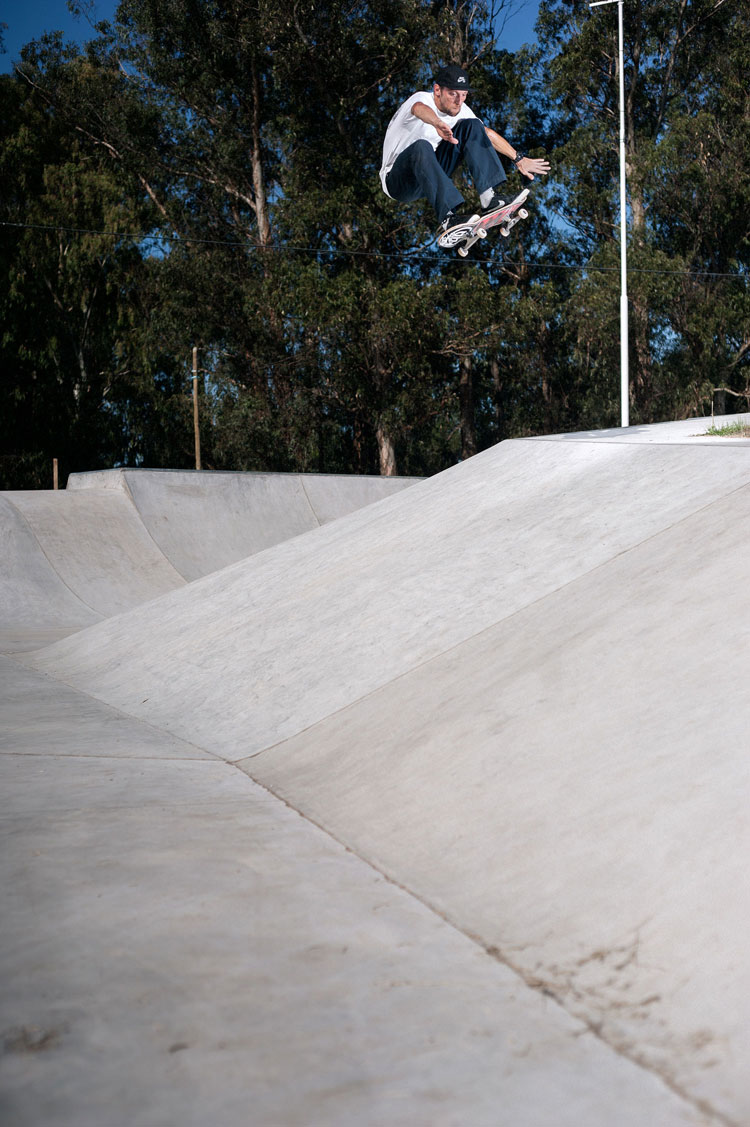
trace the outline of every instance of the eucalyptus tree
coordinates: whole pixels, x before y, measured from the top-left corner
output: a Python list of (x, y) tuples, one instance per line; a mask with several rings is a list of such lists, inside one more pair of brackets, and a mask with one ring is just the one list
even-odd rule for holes
[[(0, 314), (4, 326), (0, 346), (3, 409), (0, 413), (3, 454), (3, 487), (50, 486), (52, 457), (58, 457), (61, 471), (109, 465), (122, 456), (126, 443), (114, 404), (127, 371), (125, 343), (133, 327), (125, 292), (137, 290), (143, 267), (142, 254), (128, 234), (142, 225), (145, 211), (100, 152), (94, 151), (25, 77), (0, 75), (0, 97), (4, 127), (0, 148), (0, 218)], [(86, 83), (82, 62), (51, 40), (22, 65), (29, 77), (51, 68), (66, 69), (71, 82)]]
[[(641, 0), (625, 8), (625, 131), (629, 224), (631, 370), (635, 420), (647, 421), (706, 409), (715, 382), (743, 383), (747, 352), (748, 184), (748, 8), (731, 0), (684, 0), (670, 7), (652, 0)], [(565, 221), (571, 250), (583, 269), (565, 315), (575, 334), (574, 364), (599, 403), (600, 426), (613, 414), (614, 398), (607, 386), (609, 373), (616, 370), (618, 315), (618, 207), (617, 188), (618, 108), (616, 23), (608, 8), (594, 14), (579, 0), (544, 0), (540, 8), (537, 95), (548, 97), (553, 127), (559, 137), (554, 205)], [(594, 402), (581, 398), (581, 416), (598, 413)]]

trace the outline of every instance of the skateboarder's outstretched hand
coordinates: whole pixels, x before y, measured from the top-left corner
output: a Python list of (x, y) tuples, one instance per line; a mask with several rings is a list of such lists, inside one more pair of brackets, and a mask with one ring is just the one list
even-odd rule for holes
[(442, 140), (454, 144), (458, 144), (458, 140), (454, 135), (452, 131), (448, 125), (441, 121), (436, 128)]
[(443, 141), (454, 144), (458, 144), (458, 140), (454, 135), (450, 126), (445, 121), (441, 119), (433, 109), (421, 102), (416, 102), (411, 109), (413, 115), (428, 124), (434, 127)]
[(533, 158), (524, 156), (515, 166), (521, 174), (530, 180), (534, 180), (536, 175), (546, 175), (550, 170), (550, 164), (546, 159), (540, 158)]

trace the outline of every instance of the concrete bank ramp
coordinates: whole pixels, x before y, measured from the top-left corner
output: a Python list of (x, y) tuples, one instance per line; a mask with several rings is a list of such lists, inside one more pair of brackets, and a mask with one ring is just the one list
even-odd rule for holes
[(750, 447), (637, 446), (610, 442), (563, 442), (532, 439), (505, 443), (412, 488), (208, 576), (151, 604), (102, 624), (37, 656), (36, 663), (111, 703), (168, 729), (186, 733), (232, 760), (255, 753), (298, 732), (549, 595), (724, 498), (750, 481)]
[(415, 480), (317, 475), (255, 474), (136, 470), (115, 470), (72, 475), (65, 491), (21, 491), (0, 493), (0, 528), (3, 556), (0, 577), (0, 652), (34, 649), (165, 594), (189, 581), (285, 539), (293, 537), (406, 487)]
[(154, 542), (184, 579), (191, 581), (317, 527), (406, 488), (418, 479), (335, 475), (213, 472), (120, 469), (70, 475), (68, 491), (110, 490), (122, 492), (130, 498), (144, 526)]
[(746, 1062), (750, 1057), (750, 966), (745, 943), (750, 918), (748, 758), (750, 623), (747, 534), (750, 511), (750, 446), (610, 441), (510, 441), (401, 494), (226, 569), (30, 656), (29, 664), (235, 764), (476, 940), (527, 984), (576, 1017), (610, 1048), (664, 1083), (710, 1123), (750, 1123)]

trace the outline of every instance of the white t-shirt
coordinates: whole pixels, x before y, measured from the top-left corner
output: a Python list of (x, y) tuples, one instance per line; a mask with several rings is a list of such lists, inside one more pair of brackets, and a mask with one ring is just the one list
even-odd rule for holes
[(434, 110), (437, 115), (451, 127), (459, 120), (477, 117), (464, 101), (457, 114), (453, 116), (439, 110), (434, 100), (432, 92), (422, 91), (414, 94), (403, 103), (391, 119), (386, 132), (383, 148), (383, 160), (380, 173), (383, 190), (388, 194), (385, 181), (387, 176), (400, 153), (417, 140), (427, 139), (435, 150), (442, 139), (434, 126), (427, 124), (410, 112), (412, 107), (416, 102), (421, 102)]

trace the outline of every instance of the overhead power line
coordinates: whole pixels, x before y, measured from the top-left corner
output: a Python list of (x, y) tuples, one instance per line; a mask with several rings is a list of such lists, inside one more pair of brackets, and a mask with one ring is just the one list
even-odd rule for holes
[[(180, 243), (184, 245), (237, 247), (277, 254), (307, 254), (319, 257), (355, 257), (414, 262), (425, 261), (434, 262), (438, 255), (419, 252), (386, 252), (342, 247), (324, 248), (283, 244), (263, 244), (242, 240), (211, 239), (199, 237), (100, 230), (73, 227), (57, 224), (32, 224), (0, 220), (0, 227), (25, 230), (54, 231), (75, 235), (128, 240), (134, 243)], [(630, 274), (700, 277), (739, 280), (747, 283), (749, 275), (741, 273), (693, 269), (648, 268), (627, 266)], [(527, 268), (594, 273), (620, 273), (620, 265), (607, 266), (591, 264), (575, 265), (545, 261), (524, 260), (513, 264)], [(477, 260), (456, 258), (451, 261), (468, 265)]]

